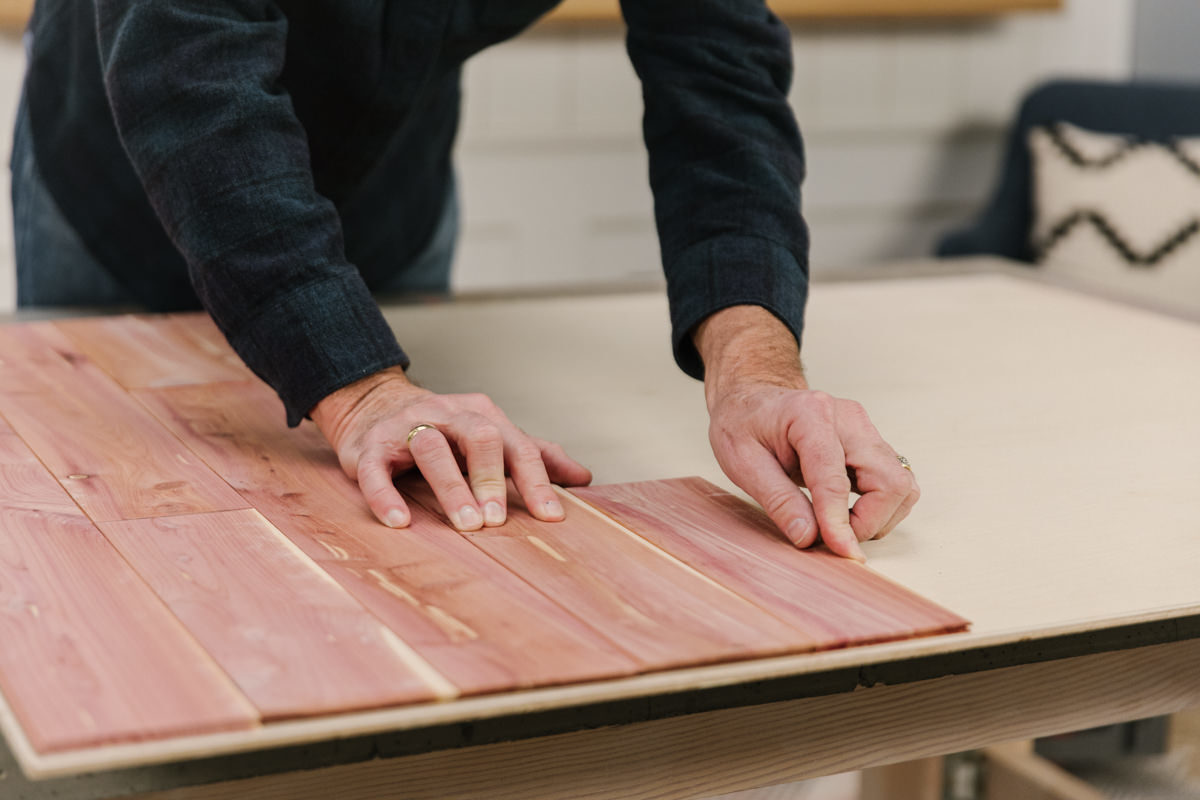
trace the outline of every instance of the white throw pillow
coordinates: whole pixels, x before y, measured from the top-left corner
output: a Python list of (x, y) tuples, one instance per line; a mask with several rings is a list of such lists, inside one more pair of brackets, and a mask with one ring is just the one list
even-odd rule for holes
[(1127, 136), (1093, 132), (1062, 122), (1046, 127), (1034, 127), (1029, 134), (1033, 175), (1033, 220), (1031, 244), (1037, 262), (1048, 271), (1069, 277), (1074, 282), (1185, 311), (1200, 311), (1200, 138), (1178, 138), (1166, 143), (1150, 142)]

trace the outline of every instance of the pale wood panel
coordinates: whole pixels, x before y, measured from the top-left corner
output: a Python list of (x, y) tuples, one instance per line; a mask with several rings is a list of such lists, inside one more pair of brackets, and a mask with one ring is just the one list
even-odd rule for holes
[(432, 700), (444, 680), (431, 687), (421, 679), (431, 669), (255, 510), (103, 523), (99, 528), (268, 720)]
[(261, 383), (231, 383), (141, 391), (136, 394), (154, 413), (239, 490), (267, 518), (464, 694), (627, 675), (637, 670), (633, 661), (607, 640), (477, 550), (429, 512), (414, 507), (412, 525), (399, 531), (384, 527), (370, 513), (356, 485), (345, 477), (320, 433), (310, 423), (290, 432), (285, 426), (276, 397)]
[(0, 688), (34, 747), (45, 753), (119, 742), (250, 727), (259, 721), (253, 708), (84, 515), (14, 433), (0, 421), (0, 643)]
[[(769, 5), (775, 13), (784, 18), (813, 19), (936, 17), (957, 17), (996, 14), (1017, 11), (1060, 9), (1062, 0), (769, 0)], [(566, 0), (547, 17), (556, 20), (601, 21), (621, 19), (618, 0)]]
[(345, 800), (380, 797), (402, 785), (405, 800), (453, 800), (486, 797), (490, 800), (557, 800), (566, 797), (594, 800), (668, 800), (708, 796), (974, 748), (984, 744), (1052, 734), (1176, 710), (1200, 702), (1200, 640), (989, 671), (896, 686), (882, 686), (836, 695), (697, 714), (647, 723), (409, 757), (139, 796), (136, 800), (213, 800), (233, 796), (246, 800), (318, 800), (334, 793)]
[[(556, 524), (533, 519), (510, 484), (507, 524), (462, 534), (478, 548), (631, 653), (643, 669), (657, 669), (815, 649), (821, 643), (805, 632), (787, 625), (687, 567), (580, 505), (567, 504), (568, 518)], [(400, 485), (403, 492), (448, 523), (429, 486), (420, 480), (408, 480)]]
[(55, 328), (42, 323), (0, 329), (0, 349), (5, 363), (0, 368), (0, 411), (92, 520), (105, 521), (245, 508), (249, 504), (82, 354)]
[(54, 323), (73, 343), (75, 347), (127, 389), (197, 383), (253, 379), (253, 375), (232, 349), (206, 313), (161, 315), (130, 315), (62, 320)]
[(699, 478), (574, 488), (569, 491), (675, 557), (817, 638), (824, 648), (966, 629), (967, 621), (860, 565), (820, 549), (800, 551), (784, 538), (761, 510)]

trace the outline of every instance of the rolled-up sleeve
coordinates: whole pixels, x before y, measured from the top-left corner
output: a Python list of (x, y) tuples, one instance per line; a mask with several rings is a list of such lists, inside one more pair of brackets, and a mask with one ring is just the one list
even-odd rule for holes
[(772, 311), (800, 341), (808, 281), (808, 233), (800, 213), (800, 185), (804, 170), (802, 140), (786, 96), (793, 72), (789, 30), (758, 0), (622, 0), (629, 55), (642, 82), (645, 110), (643, 125), (664, 271), (667, 279), (675, 359), (684, 372), (701, 379), (704, 368), (689, 335), (703, 319), (722, 308), (742, 304), (757, 305)]
[(333, 204), (315, 189), (305, 132), (279, 82), (286, 54), (287, 21), (274, 3), (254, 0), (98, 0), (97, 29), (104, 82), (121, 140), (164, 228), (186, 260), (196, 294), (244, 361), (278, 392), (286, 407), (289, 424), (295, 425), (328, 393), (375, 371), (408, 361), (357, 271), (345, 258), (340, 220)]

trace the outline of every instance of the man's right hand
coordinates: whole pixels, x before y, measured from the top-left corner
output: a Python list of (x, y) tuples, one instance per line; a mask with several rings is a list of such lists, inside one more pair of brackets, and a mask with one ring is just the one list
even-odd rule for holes
[[(551, 484), (584, 485), (591, 481), (591, 472), (565, 454), (560, 445), (531, 437), (515, 426), (485, 394), (440, 395), (412, 384), (398, 366), (380, 372), (331, 393), (312, 410), (311, 417), (333, 447), (346, 474), (358, 484), (372, 512), (389, 527), (407, 527), (412, 516), (393, 482), (394, 477), (415, 467), (427, 481), (453, 525), (461, 531), (502, 524), (507, 516), (507, 473), (532, 515), (546, 521), (562, 521), (565, 512)], [(426, 426), (410, 436), (418, 426)]]

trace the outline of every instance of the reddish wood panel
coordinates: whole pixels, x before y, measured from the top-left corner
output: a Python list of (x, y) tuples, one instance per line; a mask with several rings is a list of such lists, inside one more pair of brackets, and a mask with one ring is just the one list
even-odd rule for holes
[[(249, 510), (103, 523), (99, 528), (268, 720), (432, 700), (437, 695), (412, 666), (419, 658), (256, 511)], [(429, 666), (418, 662), (415, 669), (427, 672)]]
[(247, 508), (246, 501), (153, 418), (143, 407), (89, 361), (54, 326), (40, 324), (0, 328), (0, 351), (7, 366), (0, 373), (0, 412), (92, 520), (103, 521)]
[(46, 753), (105, 744), (252, 727), (259, 719), (251, 705), (127, 564), (11, 430), (0, 423), (0, 688), (36, 751)]
[(968, 625), (964, 619), (853, 561), (838, 557), (823, 549), (798, 550), (778, 532), (762, 511), (698, 477), (580, 488), (570, 491), (663, 549), (756, 604), (817, 637), (823, 647), (835, 647), (962, 630)]
[(617, 647), (487, 557), (425, 510), (415, 506), (412, 525), (399, 531), (386, 528), (372, 517), (356, 485), (344, 476), (330, 448), (311, 424), (287, 431), (278, 399), (260, 383), (230, 383), (140, 391), (135, 393), (160, 419), (228, 480), (276, 526), (464, 694), (628, 675), (637, 670), (634, 662)]
[[(644, 671), (808, 650), (816, 645), (812, 637), (779, 620), (618, 527), (582, 504), (567, 504), (568, 518), (559, 524), (537, 520), (528, 513), (519, 495), (510, 488), (508, 521), (503, 525), (462, 534), (479, 548), (635, 656)], [(430, 488), (422, 481), (410, 480), (401, 485), (404, 493), (428, 509), (442, 513)]]
[(253, 379), (253, 375), (232, 349), (206, 313), (190, 314), (107, 316), (55, 321), (54, 325), (68, 337), (77, 349), (126, 388), (136, 388)]

